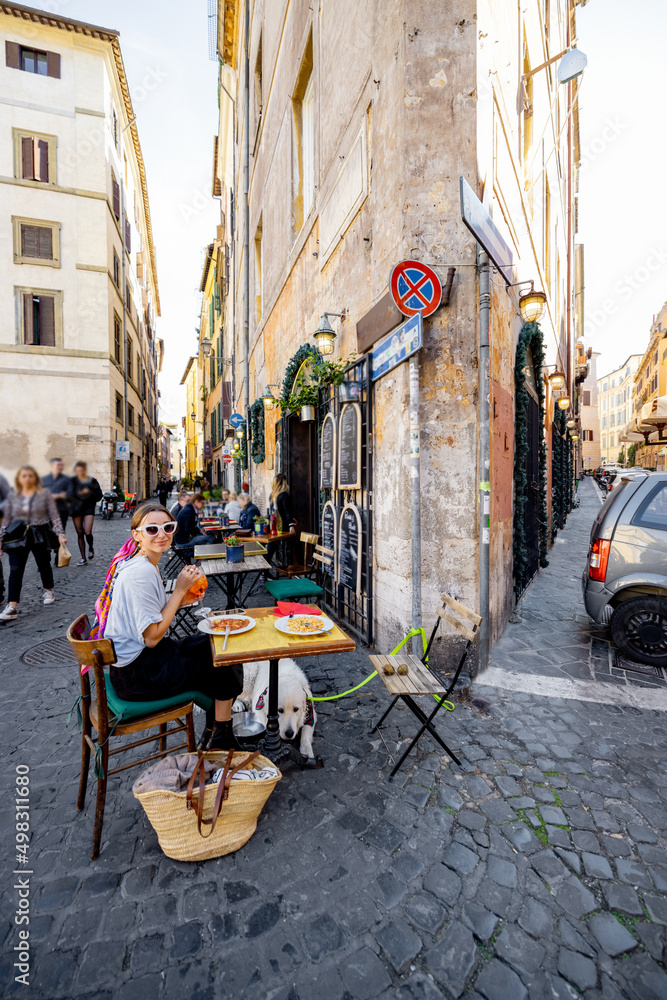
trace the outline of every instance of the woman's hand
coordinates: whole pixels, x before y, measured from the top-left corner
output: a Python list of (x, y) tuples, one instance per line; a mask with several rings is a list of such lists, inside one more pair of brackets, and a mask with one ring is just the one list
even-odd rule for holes
[(185, 595), (199, 577), (202, 571), (196, 566), (188, 565), (183, 568), (177, 577), (173, 593), (181, 596)]
[(67, 538), (65, 534), (62, 534), (58, 536), (58, 540), (61, 545), (66, 545), (67, 543)]

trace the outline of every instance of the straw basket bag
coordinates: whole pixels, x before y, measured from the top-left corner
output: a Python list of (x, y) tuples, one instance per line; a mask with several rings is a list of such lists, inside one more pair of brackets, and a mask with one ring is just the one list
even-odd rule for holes
[[(281, 777), (280, 770), (274, 779), (231, 782), (231, 776), (235, 771), (248, 767), (259, 769), (276, 766), (257, 752), (250, 754), (229, 752), (229, 754), (214, 752), (192, 756), (194, 768), (185, 792), (160, 789), (135, 794), (141, 803), (151, 824), (157, 833), (160, 847), (167, 856), (179, 861), (198, 861), (220, 856), (236, 851), (248, 841), (255, 831), (259, 815), (266, 801)], [(205, 785), (204, 759), (224, 767), (223, 777), (219, 783)], [(197, 778), (199, 787), (195, 789)]]

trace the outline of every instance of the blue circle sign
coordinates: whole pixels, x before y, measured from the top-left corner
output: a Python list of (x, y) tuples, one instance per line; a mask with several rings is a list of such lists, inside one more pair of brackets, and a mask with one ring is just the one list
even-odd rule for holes
[(244, 423), (244, 419), (242, 415), (238, 413), (233, 413), (229, 419), (229, 423), (235, 428), (237, 428)]

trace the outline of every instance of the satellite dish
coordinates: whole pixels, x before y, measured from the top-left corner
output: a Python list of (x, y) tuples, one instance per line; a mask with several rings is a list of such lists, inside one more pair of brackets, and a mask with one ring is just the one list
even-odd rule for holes
[(587, 58), (585, 54), (574, 47), (564, 55), (557, 67), (557, 76), (560, 84), (564, 84), (575, 78), (581, 74), (587, 65)]

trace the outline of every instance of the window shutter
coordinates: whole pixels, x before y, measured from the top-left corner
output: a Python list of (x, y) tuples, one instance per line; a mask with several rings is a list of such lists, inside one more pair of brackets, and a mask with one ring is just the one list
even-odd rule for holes
[(21, 256), (35, 257), (39, 256), (38, 234), (39, 232), (38, 227), (29, 225), (21, 225)]
[(591, 405), (591, 395), (590, 390), (583, 390), (583, 405), (587, 406)]
[(55, 346), (55, 334), (54, 299), (49, 296), (39, 296), (39, 341), (42, 346)]
[(13, 68), (20, 69), (20, 45), (14, 42), (6, 41), (5, 45), (6, 53), (6, 66), (9, 68)]
[(128, 253), (131, 252), (131, 226), (126, 216), (125, 221), (125, 246)]
[(118, 220), (120, 217), (120, 190), (118, 182), (112, 176), (112, 202), (114, 214)]
[(60, 78), (60, 53), (47, 52), (47, 74), (49, 77)]
[(53, 234), (51, 229), (46, 227), (36, 227), (38, 236), (38, 256), (43, 259), (53, 260)]
[(222, 382), (221, 418), (228, 421), (232, 414), (232, 390), (231, 382)]
[(30, 137), (22, 137), (22, 175), (23, 179), (35, 180), (34, 173), (34, 140)]
[(35, 146), (34, 159), (36, 171), (35, 172), (35, 179), (45, 183), (49, 182), (48, 144), (47, 140), (35, 140)]
[(217, 407), (218, 427), (218, 436), (221, 444), (223, 440), (223, 430), (222, 407), (222, 403), (220, 402)]
[(33, 325), (33, 296), (30, 292), (23, 294), (24, 341), (24, 343), (31, 346), (34, 342)]

